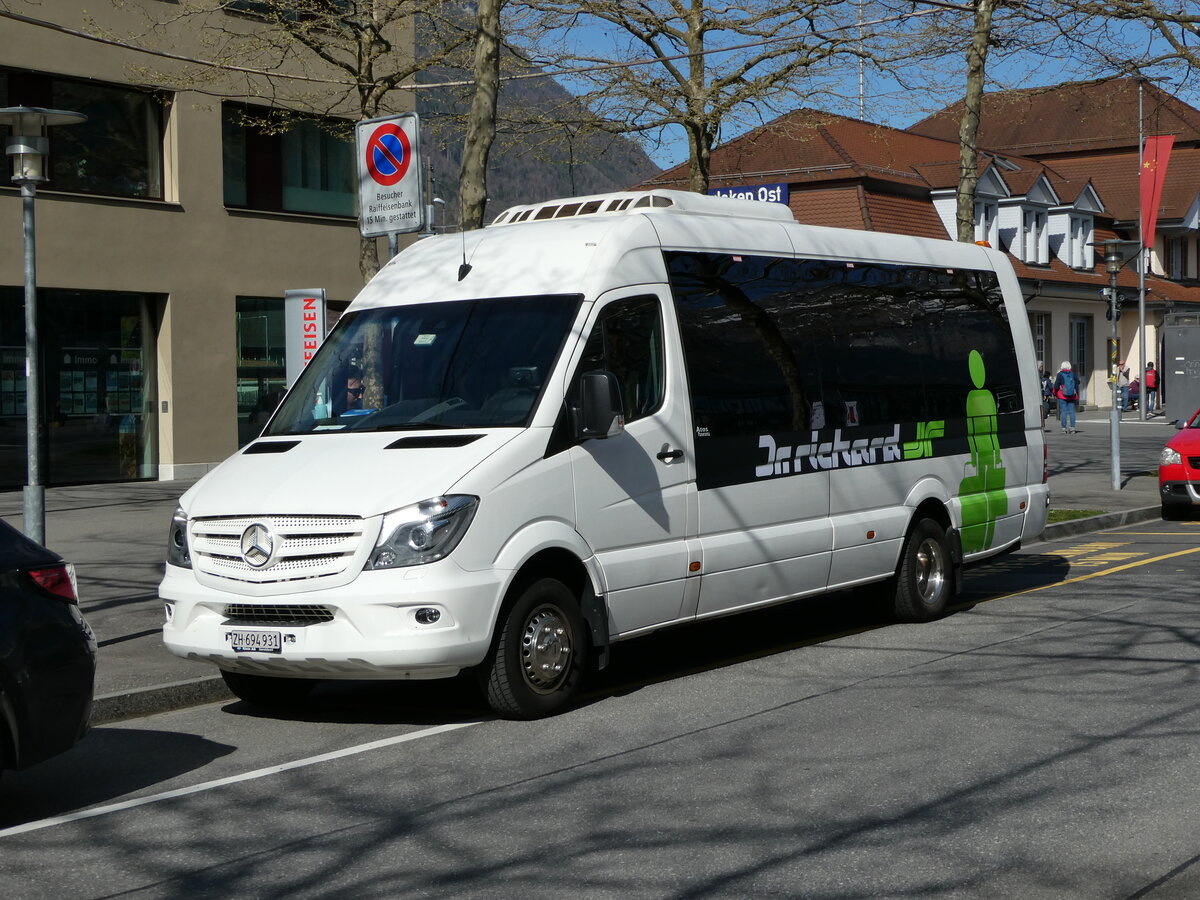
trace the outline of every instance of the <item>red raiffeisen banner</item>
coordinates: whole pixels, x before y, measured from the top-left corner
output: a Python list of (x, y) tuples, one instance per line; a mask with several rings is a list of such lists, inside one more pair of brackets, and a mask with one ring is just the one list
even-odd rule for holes
[(284, 328), (287, 386), (291, 386), (315, 353), (326, 334), (326, 297), (324, 289), (297, 289), (284, 291)]
[(420, 231), (424, 224), (424, 213), (419, 142), (419, 120), (416, 112), (358, 122), (355, 128), (357, 169), (359, 185), (359, 215), (361, 232), (366, 238)]

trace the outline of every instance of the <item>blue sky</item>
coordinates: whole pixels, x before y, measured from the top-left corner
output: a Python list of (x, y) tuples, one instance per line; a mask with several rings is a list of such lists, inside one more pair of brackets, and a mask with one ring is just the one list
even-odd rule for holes
[[(868, 120), (903, 128), (962, 97), (965, 87), (965, 65), (962, 51), (954, 51), (934, 63), (902, 71), (905, 87), (885, 74), (868, 68), (862, 73), (861, 88), (859, 70), (853, 64), (821, 86), (822, 90), (810, 100), (798, 99), (786, 108), (810, 105), (838, 113), (862, 117)], [(1043, 86), (1078, 79), (1090, 79), (1115, 74), (1099, 58), (1085, 54), (1069, 61), (1045, 55), (1018, 51), (1003, 59), (994, 51), (989, 62), (989, 89)], [(590, 54), (616, 60), (627, 60), (646, 56), (646, 50), (625, 45), (612, 31), (577, 25), (569, 32), (569, 42)], [(654, 136), (644, 146), (655, 163), (663, 167), (675, 165), (687, 159), (687, 143), (681, 127), (675, 125)], [(1136, 26), (1126, 26), (1105, 36), (1114, 40), (1105, 47), (1124, 41), (1123, 53), (1142, 59), (1154, 46)], [(748, 114), (726, 124), (721, 138), (724, 142), (775, 116), (769, 111), (756, 116)], [(1158, 85), (1193, 104), (1198, 102), (1197, 91), (1176, 76)], [(744, 50), (712, 58), (710, 65), (719, 65), (722, 57), (732, 62)], [(567, 79), (559, 79), (569, 89), (576, 87)]]

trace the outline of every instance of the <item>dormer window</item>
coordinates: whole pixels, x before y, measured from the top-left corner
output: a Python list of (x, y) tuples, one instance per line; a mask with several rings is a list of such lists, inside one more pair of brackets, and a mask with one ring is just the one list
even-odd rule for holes
[(987, 241), (991, 247), (999, 247), (998, 220), (999, 207), (997, 201), (987, 200), (977, 200), (975, 204), (975, 241)]
[(1094, 267), (1093, 234), (1093, 221), (1091, 216), (1075, 215), (1070, 215), (1068, 228), (1066, 261), (1073, 269), (1090, 269)]
[(1019, 258), (1028, 264), (1045, 265), (1049, 263), (1049, 240), (1047, 211), (1043, 209), (1027, 208), (1022, 211), (1018, 250)]

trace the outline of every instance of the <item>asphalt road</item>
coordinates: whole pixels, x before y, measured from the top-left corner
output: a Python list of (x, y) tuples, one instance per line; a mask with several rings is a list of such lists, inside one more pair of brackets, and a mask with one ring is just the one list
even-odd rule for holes
[(819, 897), (1200, 897), (1200, 741), (1200, 703), (1195, 690), (1200, 638), (1195, 585), (1200, 557), (1200, 522), (1150, 523), (1030, 548), (969, 572), (963, 604), (952, 616), (924, 626), (895, 625), (848, 593), (626, 643), (577, 709), (532, 724), (493, 720), (464, 684), (346, 684), (321, 687), (300, 716), (261, 715), (234, 701), (98, 727), (76, 750), (0, 784), (0, 893), (14, 897)]

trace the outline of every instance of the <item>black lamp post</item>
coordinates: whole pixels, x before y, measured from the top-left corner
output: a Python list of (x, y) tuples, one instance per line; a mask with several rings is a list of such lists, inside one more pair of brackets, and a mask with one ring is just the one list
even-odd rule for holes
[(36, 267), (36, 248), (34, 218), (34, 205), (37, 183), (45, 181), (44, 164), (48, 149), (47, 130), (49, 126), (74, 124), (87, 120), (82, 113), (31, 107), (0, 108), (0, 124), (10, 125), (10, 135), (6, 141), (6, 152), (13, 160), (12, 181), (21, 187), (23, 213), (25, 330), (26, 334), (26, 410), (28, 478), (24, 491), (23, 524), (25, 534), (39, 543), (45, 544), (44, 486), (41, 471), (41, 382), (38, 361), (40, 356), (37, 326)]

